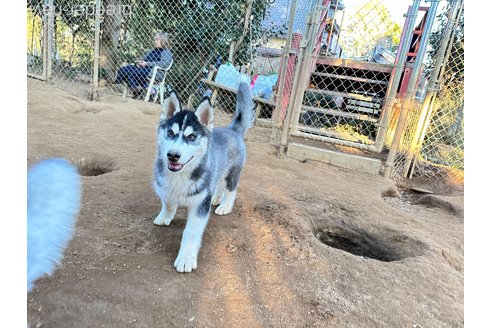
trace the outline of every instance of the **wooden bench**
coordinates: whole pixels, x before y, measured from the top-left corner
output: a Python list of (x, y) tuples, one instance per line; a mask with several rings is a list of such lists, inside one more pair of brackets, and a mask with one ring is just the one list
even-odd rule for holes
[[(231, 93), (237, 94), (237, 90), (232, 88), (213, 81), (213, 79), (218, 70), (212, 65), (209, 70), (207, 78), (202, 78), (201, 82), (211, 87), (213, 91), (211, 98), (211, 103), (214, 104), (218, 94), (219, 89), (224, 90)], [(255, 96), (253, 98), (257, 105), (255, 115), (255, 123), (258, 123), (263, 126), (269, 127), (273, 126), (271, 120), (265, 120), (259, 119), (260, 113), (264, 107), (273, 107), (272, 114), (273, 118), (273, 111), (275, 108), (276, 102), (274, 97), (270, 100)], [(246, 71), (245, 67), (244, 65), (240, 72), (243, 73)], [(189, 101), (188, 106), (191, 107), (192, 98), (190, 97)]]

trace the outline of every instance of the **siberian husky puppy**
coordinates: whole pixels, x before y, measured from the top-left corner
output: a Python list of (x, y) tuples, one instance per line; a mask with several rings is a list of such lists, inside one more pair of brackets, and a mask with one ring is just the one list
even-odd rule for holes
[(225, 215), (231, 212), (233, 208), (241, 172), (246, 160), (246, 148), (243, 138), (247, 130), (252, 126), (254, 118), (253, 103), (249, 80), (243, 76), (238, 86), (235, 115), (229, 126), (221, 128), (213, 128), (213, 108), (208, 97), (204, 98), (194, 111), (182, 108), (177, 95), (173, 90), (163, 103), (161, 116), (158, 128), (157, 153), (154, 169), (154, 188), (162, 203), (162, 209), (153, 222), (156, 225), (169, 225), (174, 217), (178, 206), (188, 207), (187, 223), (183, 233), (180, 249), (174, 265), (178, 272), (190, 272), (197, 267), (197, 257), (201, 245), (202, 237), (208, 221), (212, 205), (218, 205), (214, 212), (219, 215)]

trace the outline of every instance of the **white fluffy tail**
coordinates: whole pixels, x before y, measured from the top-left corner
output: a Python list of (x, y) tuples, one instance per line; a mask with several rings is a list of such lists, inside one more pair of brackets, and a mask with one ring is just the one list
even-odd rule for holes
[(28, 173), (27, 182), (27, 284), (28, 292), (32, 289), (34, 281), (43, 276), (51, 274), (62, 259), (64, 250), (72, 236), (75, 218), (79, 211), (81, 198), (81, 180), (76, 168), (66, 160), (56, 158), (42, 161), (32, 166)]
[(236, 108), (235, 115), (232, 121), (229, 126), (231, 128), (242, 136), (244, 136), (246, 132), (249, 128), (253, 126), (255, 117), (254, 112), (254, 105), (253, 100), (252, 93), (250, 89), (250, 80), (246, 75), (242, 75), (238, 88), (236, 102)]

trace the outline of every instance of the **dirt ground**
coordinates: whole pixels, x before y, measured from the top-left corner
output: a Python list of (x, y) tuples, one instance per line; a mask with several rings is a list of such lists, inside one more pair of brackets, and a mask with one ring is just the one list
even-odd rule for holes
[(450, 210), (463, 207), (463, 195), (442, 195), (454, 206), (441, 208), (415, 202), (416, 196), (410, 197), (384, 178), (351, 171), (312, 161), (303, 163), (290, 159), (278, 159), (272, 145), (247, 140), (248, 160), (240, 182), (236, 204), (232, 213), (222, 217), (212, 215), (205, 233), (197, 270), (187, 274), (177, 273), (173, 267), (185, 222), (185, 210), (179, 210), (176, 218), (169, 227), (156, 227), (151, 223), (160, 210), (160, 202), (152, 189), (153, 163), (156, 150), (155, 136), (160, 106), (110, 95), (94, 103), (53, 88), (28, 91), (27, 150), (28, 166), (43, 158), (64, 157), (78, 165), (83, 179), (83, 199), (73, 238), (65, 252), (64, 260), (53, 276), (41, 279), (27, 296), (28, 320), (32, 327), (413, 327), (464, 327), (464, 225), (462, 211)]

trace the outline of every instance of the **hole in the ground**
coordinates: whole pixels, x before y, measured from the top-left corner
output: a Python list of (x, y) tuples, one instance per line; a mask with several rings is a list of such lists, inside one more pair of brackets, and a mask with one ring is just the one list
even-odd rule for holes
[(315, 235), (323, 244), (348, 252), (352, 254), (385, 262), (389, 262), (401, 260), (408, 257), (422, 255), (425, 248), (424, 244), (407, 236), (391, 231), (385, 231), (378, 235), (358, 229), (356, 230), (347, 226), (326, 226), (316, 230)]
[(82, 158), (77, 162), (77, 166), (79, 174), (83, 176), (97, 176), (111, 172), (116, 169), (116, 165), (113, 160), (108, 159), (94, 158)]

